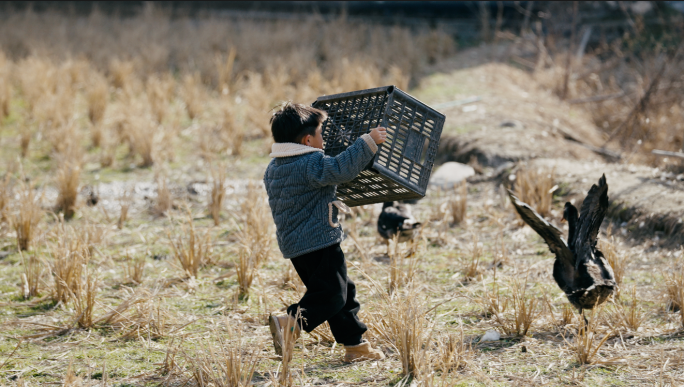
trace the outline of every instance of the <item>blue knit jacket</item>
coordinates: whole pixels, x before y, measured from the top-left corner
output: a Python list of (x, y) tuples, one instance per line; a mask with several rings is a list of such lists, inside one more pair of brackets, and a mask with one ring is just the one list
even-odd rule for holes
[(284, 258), (289, 259), (342, 242), (343, 232), (337, 220), (338, 211), (347, 207), (336, 199), (336, 185), (353, 180), (369, 164), (378, 148), (369, 134), (365, 134), (343, 152), (334, 157), (324, 155), (323, 150), (294, 143), (274, 143), (271, 155), (274, 159), (269, 163), (264, 176), (264, 182), (276, 228), (277, 241)]

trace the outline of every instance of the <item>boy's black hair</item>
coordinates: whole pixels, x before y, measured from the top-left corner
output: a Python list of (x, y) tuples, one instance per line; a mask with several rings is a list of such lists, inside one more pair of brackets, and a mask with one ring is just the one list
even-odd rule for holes
[(309, 135), (315, 135), (316, 128), (327, 119), (327, 112), (312, 107), (294, 103), (288, 101), (281, 105), (278, 110), (274, 113), (270, 120), (273, 138), (276, 143), (283, 143), (288, 142), (299, 143), (304, 136)]

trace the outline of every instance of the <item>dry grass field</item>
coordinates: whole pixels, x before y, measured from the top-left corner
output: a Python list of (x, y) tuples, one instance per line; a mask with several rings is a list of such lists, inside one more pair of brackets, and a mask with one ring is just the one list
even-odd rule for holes
[[(376, 232), (379, 205), (359, 207), (341, 223), (348, 236), (342, 244), (362, 307), (360, 315), (369, 328), (366, 338), (388, 355), (383, 362), (342, 363), (343, 348), (335, 343), (329, 328), (322, 326), (297, 340), (292, 361), (286, 363), (274, 355), (266, 317), (297, 300), (306, 290), (290, 263), (278, 251), (272, 219), (261, 180), (271, 146), (268, 122), (271, 107), (286, 99), (310, 103), (319, 95), (392, 84), (407, 90), (429, 77), (429, 71), (459, 55), (455, 43), (446, 33), (362, 24), (341, 18), (323, 24), (317, 15), (300, 22), (172, 18), (150, 5), (140, 15), (122, 20), (97, 13), (87, 17), (26, 13), (4, 15), (0, 27), (0, 357), (0, 386), (133, 386), (302, 386), (306, 385), (431, 386), (507, 385), (684, 386), (684, 249), (663, 249), (653, 241), (636, 244), (606, 223), (599, 241), (620, 282), (620, 294), (590, 315), (587, 330), (579, 330), (580, 318), (551, 278), (553, 258), (543, 241), (517, 218), (501, 184), (490, 180), (460, 185), (452, 190), (430, 189), (413, 213), (424, 225), (419, 238), (410, 243), (389, 246), (388, 255)], [(554, 171), (519, 167), (516, 192), (561, 227), (563, 181)], [(676, 130), (643, 138), (650, 147), (681, 144), (681, 135)], [(561, 72), (551, 59), (536, 75), (550, 90)], [(573, 82), (570, 97), (581, 98), (601, 81), (590, 77)], [(645, 112), (638, 111), (620, 141), (627, 143), (646, 125)], [(663, 113), (663, 122), (674, 122), (682, 113), (673, 108)], [(587, 111), (601, 127), (608, 110)], [(482, 340), (491, 330), (501, 336), (496, 341)], [(618, 124), (605, 118), (607, 131)], [(644, 153), (642, 162), (657, 162)], [(659, 77), (672, 76), (670, 66)]]

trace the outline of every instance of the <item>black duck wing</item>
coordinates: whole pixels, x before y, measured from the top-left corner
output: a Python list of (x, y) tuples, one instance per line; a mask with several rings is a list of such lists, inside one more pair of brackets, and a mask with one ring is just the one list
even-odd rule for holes
[(552, 253), (554, 253), (564, 266), (574, 267), (575, 259), (567, 244), (561, 236), (561, 231), (557, 228), (549, 223), (533, 209), (527, 204), (521, 201), (509, 190), (509, 195), (514, 206), (524, 222), (537, 232), (545, 241)]
[(579, 265), (580, 261), (589, 257), (587, 253), (587, 249), (592, 251), (595, 247), (600, 227), (608, 209), (608, 187), (605, 176), (603, 174), (597, 185), (592, 185), (582, 205), (574, 242), (569, 242), (574, 246), (579, 258), (575, 265)]

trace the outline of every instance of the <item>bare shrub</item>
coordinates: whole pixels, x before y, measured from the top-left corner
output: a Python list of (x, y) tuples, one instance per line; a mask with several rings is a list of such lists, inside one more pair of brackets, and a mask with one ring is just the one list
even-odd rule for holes
[(447, 199), (447, 205), (451, 216), (452, 224), (459, 224), (465, 219), (467, 210), (467, 184), (464, 180), (458, 187), (454, 187), (453, 195), (450, 195)]
[(28, 184), (21, 182), (20, 187), (18, 210), (14, 215), (11, 222), (16, 232), (18, 250), (28, 250), (37, 227), (44, 214), (40, 204), (42, 196), (37, 199), (33, 190)]
[(34, 252), (28, 257), (19, 251), (22, 259), (23, 272), (22, 275), (22, 289), (23, 297), (27, 300), (38, 295), (40, 283), (43, 275), (43, 268), (42, 264)]
[(215, 226), (218, 226), (220, 222), (220, 214), (225, 196), (225, 179), (226, 181), (225, 172), (225, 166), (219, 165), (218, 167), (212, 168), (212, 188), (210, 192), (209, 203), (209, 212), (211, 215)]
[(515, 195), (522, 201), (529, 204), (533, 208), (542, 216), (549, 216), (553, 197), (553, 193), (557, 188), (554, 184), (555, 169), (549, 170), (545, 168), (531, 168), (521, 167), (515, 174)]
[(189, 209), (188, 208), (186, 218), (186, 223), (180, 225), (180, 230), (174, 231), (173, 235), (167, 229), (167, 235), (175, 257), (187, 277), (197, 277), (199, 267), (210, 259), (210, 241), (208, 232), (201, 236), (197, 234)]

